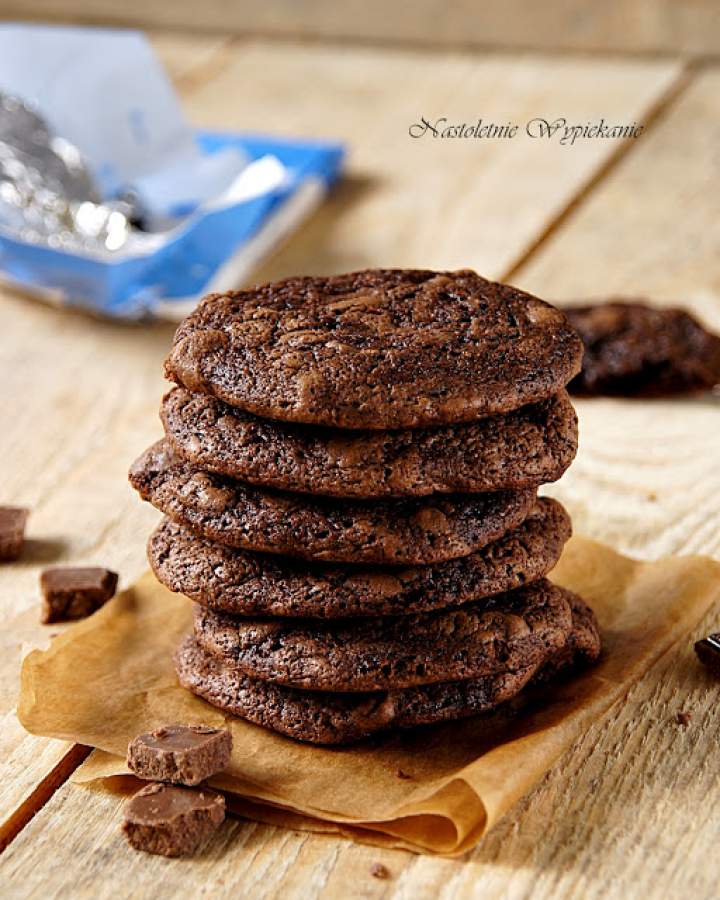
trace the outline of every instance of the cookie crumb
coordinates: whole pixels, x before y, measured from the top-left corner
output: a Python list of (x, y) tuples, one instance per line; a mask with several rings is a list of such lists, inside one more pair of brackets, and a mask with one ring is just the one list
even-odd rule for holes
[(371, 868), (370, 872), (372, 876), (378, 879), (387, 879), (390, 877), (390, 873), (386, 866), (380, 863), (374, 863)]
[(402, 780), (410, 780), (414, 777), (400, 768), (396, 769), (396, 777)]
[(695, 643), (694, 648), (699, 661), (710, 671), (715, 675), (720, 677), (720, 633), (713, 633)]
[(685, 728), (690, 724), (691, 718), (691, 714), (684, 711), (678, 711), (675, 716), (675, 723), (682, 727)]

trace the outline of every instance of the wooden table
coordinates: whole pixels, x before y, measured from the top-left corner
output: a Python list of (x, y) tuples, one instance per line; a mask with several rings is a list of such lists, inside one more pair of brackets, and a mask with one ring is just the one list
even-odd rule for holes
[[(30, 646), (43, 646), (56, 629), (38, 625), (38, 571), (50, 562), (101, 563), (119, 570), (126, 586), (145, 569), (144, 542), (157, 516), (126, 484), (127, 465), (159, 432), (157, 409), (163, 386), (160, 365), (173, 333), (169, 327), (114, 324), (51, 308), (5, 291), (0, 296), (2, 367), (0, 501), (30, 506), (29, 548), (21, 563), (1, 566), (0, 807), (4, 852), (0, 860), (0, 893), (14, 897), (164, 897), (183, 896), (460, 898), (467, 897), (716, 897), (718, 882), (718, 697), (698, 676), (689, 641), (667, 655), (606, 720), (599, 722), (466, 860), (428, 858), (237, 820), (227, 824), (200, 860), (173, 862), (130, 852), (119, 833), (120, 800), (67, 783), (83, 750), (25, 734), (14, 715), (20, 659)], [(476, 268), (487, 276), (506, 278), (550, 300), (613, 294), (646, 295), (661, 303), (681, 301), (720, 329), (720, 68), (668, 57), (437, 51), (156, 34), (153, 40), (182, 97), (189, 118), (200, 126), (342, 138), (351, 146), (347, 176), (323, 209), (259, 272), (259, 278), (383, 265)], [(579, 403), (582, 435), (578, 460), (552, 492), (567, 504), (579, 530), (638, 556), (696, 552), (720, 556), (720, 404), (707, 400), (653, 403), (598, 401)], [(410, 139), (407, 128), (421, 116), (520, 122), (535, 116), (644, 122), (646, 132), (637, 142), (586, 141), (564, 148), (553, 142), (450, 142)], [(380, 882), (368, 874), (372, 862), (384, 862), (392, 878)], [(680, 730), (673, 719), (679, 709), (691, 713), (690, 726)], [(719, 623), (716, 615), (703, 622), (698, 635)]]

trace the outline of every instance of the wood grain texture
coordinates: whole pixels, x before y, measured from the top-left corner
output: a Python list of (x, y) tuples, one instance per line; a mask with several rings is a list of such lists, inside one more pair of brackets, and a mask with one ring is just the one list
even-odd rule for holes
[(525, 137), (523, 130), (514, 140), (411, 139), (407, 130), (424, 115), (432, 121), (446, 116), (448, 123), (469, 122), (524, 123), (536, 116), (564, 116), (571, 122), (603, 117), (613, 121), (639, 121), (681, 74), (675, 63), (556, 59), (463, 53), (424, 53), (253, 41), (236, 45), (226, 52), (227, 65), (214, 79), (185, 93), (190, 120), (207, 127), (255, 128), (280, 134), (338, 138), (349, 144), (348, 176), (314, 218), (257, 274), (260, 280), (301, 273), (329, 273), (381, 265), (441, 268), (474, 267), (484, 275), (499, 276), (618, 147), (614, 141), (588, 141), (570, 148)]
[[(611, 296), (646, 297), (661, 305), (684, 304), (715, 330), (720, 331), (720, 157), (720, 71), (713, 69), (701, 72), (680, 99), (522, 269), (512, 277), (514, 282), (550, 300), (561, 302)], [(720, 553), (720, 397), (649, 402), (606, 400), (579, 401), (580, 447), (578, 458), (559, 484), (548, 491), (568, 505), (578, 531), (601, 538), (624, 552), (650, 557), (674, 553)]]
[(142, 539), (158, 516), (138, 502), (126, 479), (128, 461), (159, 433), (157, 402), (163, 387), (159, 366), (171, 335), (171, 329), (114, 326), (79, 314), (64, 313), (23, 298), (3, 295), (3, 336), (0, 352), (7, 385), (0, 402), (0, 417), (4, 424), (0, 495), (3, 503), (29, 506), (28, 543), (21, 562), (0, 568), (0, 616), (2, 621), (0, 710), (9, 717), (3, 732), (3, 774), (18, 770), (19, 778), (4, 777), (0, 794), (0, 815), (5, 818), (57, 761), (58, 745), (29, 737), (12, 722), (20, 660), (27, 647), (41, 645), (63, 626), (40, 626), (38, 574), (46, 565), (68, 563), (105, 565), (121, 573), (121, 584), (128, 584), (146, 568)]
[[(598, 724), (466, 861), (434, 860), (246, 822), (228, 822), (200, 860), (171, 862), (129, 852), (118, 830), (121, 799), (64, 784), (0, 856), (2, 894), (9, 897), (226, 896), (291, 897), (558, 897), (595, 896), (712, 897), (718, 874), (713, 855), (718, 814), (701, 800), (718, 787), (712, 757), (718, 725), (714, 688), (683, 645), (636, 687), (616, 717)], [(170, 39), (162, 51), (179, 79), (189, 117), (200, 124), (339, 136), (352, 142), (351, 176), (324, 211), (265, 268), (268, 275), (381, 264), (476, 265), (489, 274), (501, 274), (593, 173), (608, 151), (591, 148), (572, 153), (465, 147), (410, 146), (406, 128), (422, 102), (445, 114), (537, 115), (540, 104), (551, 114), (640, 116), (678, 76), (675, 64), (581, 61), (319, 48), (317, 53), (296, 45), (243, 44), (203, 45), (198, 62), (186, 65), (187, 42)], [(172, 330), (115, 325), (55, 310), (3, 291), (0, 354), (5, 378), (0, 410), (4, 428), (0, 499), (31, 506), (29, 553), (19, 565), (0, 568), (0, 616), (3, 623), (0, 714), (4, 714), (2, 808), (10, 816), (55, 767), (65, 748), (23, 734), (11, 714), (21, 652), (45, 640), (48, 631), (35, 623), (37, 571), (50, 562), (95, 562), (118, 569), (127, 584), (145, 567), (143, 544), (157, 516), (134, 496), (125, 479), (128, 462), (158, 434), (157, 407), (163, 387), (159, 370)], [(638, 520), (648, 512), (636, 496), (634, 469), (622, 476)], [(689, 729), (680, 731), (672, 718), (680, 707), (693, 713)], [(368, 870), (376, 860), (390, 869), (390, 881), (374, 880)]]
[(2, 14), (44, 20), (97, 22), (147, 27), (185, 28), (193, 32), (215, 29), (225, 33), (281, 35), (443, 46), (472, 45), (517, 48), (661, 52), (719, 53), (720, 10), (714, 0), (607, 0), (603, 3), (588, 3), (583, 0), (546, 0), (542, 5), (528, 0), (493, 0), (480, 4), (471, 0), (403, 0), (389, 4), (380, 0), (302, 0), (248, 0), (240, 5), (229, 0), (212, 0), (201, 5), (188, 1), (145, 3), (140, 0), (126, 0), (121, 5), (113, 0), (35, 0), (31, 7), (17, 0), (4, 0), (0, 5)]
[(231, 39), (221, 34), (213, 35), (183, 34), (159, 32), (151, 32), (149, 35), (153, 48), (176, 88), (181, 91), (197, 81), (209, 79), (217, 65), (222, 65), (224, 51), (231, 45)]

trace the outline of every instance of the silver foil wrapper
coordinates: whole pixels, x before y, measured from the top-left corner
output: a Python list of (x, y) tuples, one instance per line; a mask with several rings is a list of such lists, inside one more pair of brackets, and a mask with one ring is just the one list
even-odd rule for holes
[(90, 172), (78, 148), (52, 131), (45, 120), (20, 99), (0, 92), (0, 227), (10, 236), (23, 241), (68, 251), (102, 256), (122, 250), (130, 237), (139, 212), (125, 200), (102, 201)]

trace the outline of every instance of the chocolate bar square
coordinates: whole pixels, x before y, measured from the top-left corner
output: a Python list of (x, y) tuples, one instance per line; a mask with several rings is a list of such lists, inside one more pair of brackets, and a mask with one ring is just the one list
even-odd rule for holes
[(7, 506), (9, 507), (0, 507), (0, 561), (13, 561), (19, 558), (23, 550), (25, 526), (29, 511), (24, 508)]
[(229, 730), (197, 725), (170, 725), (139, 735), (129, 744), (127, 760), (128, 766), (138, 777), (150, 780), (176, 783), (193, 786), (221, 771), (229, 765), (232, 747), (232, 738)]
[(123, 828), (129, 842), (135, 849), (154, 854), (175, 857), (191, 855), (205, 843), (225, 818), (225, 802), (222, 795), (208, 789), (198, 789), (165, 784), (150, 784), (138, 792), (125, 806)]
[(87, 617), (106, 603), (115, 594), (118, 578), (117, 574), (105, 568), (95, 567), (68, 567), (47, 568), (41, 575), (40, 580), (43, 602), (41, 621), (46, 624), (57, 622), (75, 620)]

